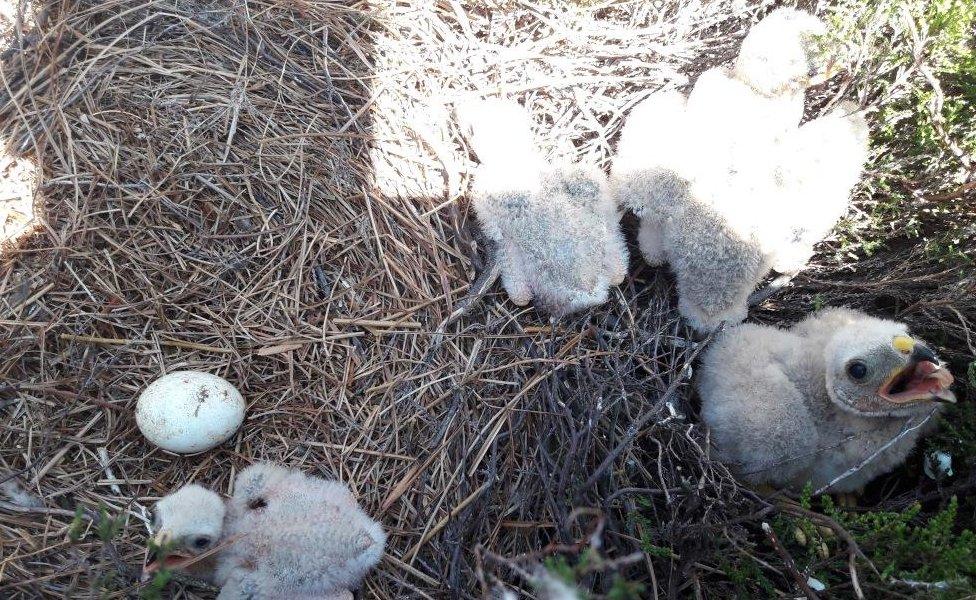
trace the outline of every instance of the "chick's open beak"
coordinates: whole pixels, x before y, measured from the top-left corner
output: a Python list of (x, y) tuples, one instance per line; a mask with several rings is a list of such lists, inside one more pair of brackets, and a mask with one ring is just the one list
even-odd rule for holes
[(172, 540), (172, 535), (167, 529), (162, 529), (158, 531), (152, 539), (154, 543), (158, 548), (162, 548), (169, 544)]
[(181, 568), (186, 563), (192, 560), (192, 557), (184, 553), (172, 550), (173, 535), (167, 529), (161, 529), (152, 537), (153, 547), (153, 560), (146, 565), (144, 569), (144, 575), (150, 575), (163, 568)]
[(895, 348), (908, 356), (907, 364), (901, 369), (895, 371), (885, 382), (879, 391), (879, 395), (891, 402), (900, 404), (922, 400), (951, 403), (957, 402), (954, 393), (949, 389), (954, 381), (953, 375), (940, 364), (934, 352), (928, 347), (905, 336), (899, 336), (892, 342)]

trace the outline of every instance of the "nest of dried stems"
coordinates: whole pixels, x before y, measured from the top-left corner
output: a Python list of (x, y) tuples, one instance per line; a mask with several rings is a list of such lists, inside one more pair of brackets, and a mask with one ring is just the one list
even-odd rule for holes
[[(531, 309), (516, 309), (496, 286), (438, 336), (438, 327), (460, 306), (486, 255), (464, 195), (471, 161), (450, 120), (451, 102), (470, 92), (518, 97), (533, 111), (548, 151), (607, 166), (623, 116), (655, 88), (683, 86), (702, 70), (731, 58), (750, 23), (769, 6), (722, 0), (708, 3), (594, 2), (402, 3), (386, 2), (149, 0), (104, 2), (66, 0), (32, 6), (38, 26), (17, 36), (4, 57), (0, 125), (11, 151), (40, 164), (41, 226), (5, 253), (0, 268), (0, 468), (44, 502), (43, 508), (0, 503), (0, 597), (116, 597), (136, 593), (153, 500), (191, 478), (226, 492), (238, 468), (263, 458), (344, 480), (390, 533), (388, 556), (359, 593), (367, 598), (479, 598), (499, 580), (525, 586), (507, 560), (598, 542), (609, 566), (659, 597), (731, 592), (715, 561), (716, 548), (738, 548), (766, 556), (782, 590), (794, 585), (778, 556), (757, 540), (758, 522), (776, 508), (738, 485), (710, 456), (690, 392), (691, 363), (699, 348), (675, 313), (671, 278), (634, 260), (631, 276), (606, 305), (554, 324)], [(789, 321), (808, 309), (815, 293), (835, 302), (890, 309), (963, 341), (969, 337), (963, 308), (941, 288), (956, 276), (930, 264), (920, 279), (918, 262), (907, 255), (845, 270), (826, 259), (759, 311), (765, 321)], [(147, 445), (134, 425), (137, 392), (163, 372), (185, 368), (213, 371), (236, 383), (248, 401), (247, 421), (232, 442), (191, 458), (169, 455)], [(632, 560), (642, 537), (675, 553)], [(95, 533), (107, 516), (120, 518), (120, 531), (106, 542)], [(192, 582), (172, 584), (189, 597), (208, 596), (210, 589)], [(837, 85), (820, 93), (820, 106), (846, 89)], [(73, 520), (85, 527), (78, 541), (68, 539)], [(596, 572), (590, 581), (599, 591), (611, 579)]]

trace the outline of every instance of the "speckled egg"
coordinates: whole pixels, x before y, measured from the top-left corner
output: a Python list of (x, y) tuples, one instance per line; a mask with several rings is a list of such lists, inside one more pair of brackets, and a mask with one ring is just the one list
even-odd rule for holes
[(148, 386), (138, 398), (136, 409), (136, 422), (143, 435), (152, 443), (166, 450), (183, 454), (199, 452), (213, 448), (231, 437), (242, 423), (245, 407), (244, 399), (235, 387), (222, 378), (208, 373), (193, 371), (177, 371), (161, 377)]

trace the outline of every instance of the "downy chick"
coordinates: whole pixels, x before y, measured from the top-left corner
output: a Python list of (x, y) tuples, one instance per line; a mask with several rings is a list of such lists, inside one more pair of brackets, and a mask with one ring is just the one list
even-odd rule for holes
[[(722, 332), (704, 354), (696, 383), (702, 402), (702, 419), (708, 427), (719, 458), (746, 482), (801, 489), (808, 481), (817, 489), (832, 483), (831, 492), (856, 492), (875, 477), (901, 464), (921, 436), (934, 428), (936, 419), (925, 419), (956, 398), (949, 388), (954, 380), (927, 345), (909, 336), (906, 325), (847, 309), (824, 309), (787, 330), (747, 323)], [(906, 431), (890, 448), (883, 446)]]
[(603, 303), (607, 300), (609, 286), (622, 283), (627, 267), (627, 250), (620, 229), (618, 212), (606, 189), (606, 179), (602, 172), (577, 165), (552, 165), (542, 156), (534, 142), (528, 113), (518, 103), (495, 99), (467, 103), (458, 108), (458, 118), (480, 163), (475, 174), (472, 188), (473, 206), (484, 232), (495, 244), (503, 285), (514, 303), (522, 307), (533, 300), (544, 310), (557, 317)]
[(867, 155), (868, 128), (861, 113), (845, 102), (828, 115), (800, 126), (803, 109), (803, 89), (831, 73), (835, 64), (820, 38), (825, 26), (814, 16), (791, 9), (778, 9), (754, 27), (747, 36), (734, 67), (713, 69), (700, 76), (688, 98), (676, 91), (658, 92), (633, 109), (621, 134), (611, 176), (611, 192), (620, 206), (631, 209), (642, 219), (638, 239), (644, 257), (651, 265), (668, 264), (677, 276), (680, 311), (694, 328), (705, 333), (723, 322), (735, 324), (747, 317), (747, 298), (771, 268), (791, 274), (804, 266), (817, 244), (847, 210), (850, 192), (857, 182)]
[[(156, 543), (169, 551), (163, 560), (166, 567), (182, 570), (221, 586), (220, 598), (224, 600), (300, 598), (326, 600), (352, 599), (351, 592), (382, 556), (386, 538), (381, 526), (363, 512), (347, 487), (341, 483), (308, 476), (297, 470), (266, 463), (258, 463), (242, 471), (235, 480), (234, 495), (225, 502), (215, 493), (193, 483), (160, 500), (156, 507)], [(150, 571), (161, 565), (154, 563)]]

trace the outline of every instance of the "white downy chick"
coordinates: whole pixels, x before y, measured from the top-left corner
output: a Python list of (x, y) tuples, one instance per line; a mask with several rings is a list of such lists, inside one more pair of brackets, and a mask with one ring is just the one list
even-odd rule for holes
[(14, 506), (29, 508), (35, 508), (45, 506), (43, 500), (23, 487), (15, 477), (0, 473), (0, 497), (6, 497)]
[[(801, 96), (799, 103), (802, 112), (802, 94), (805, 89), (823, 81), (834, 73), (836, 59), (834, 49), (828, 47), (822, 40), (827, 31), (826, 25), (812, 14), (791, 8), (780, 8), (772, 12), (751, 28), (741, 47), (733, 68), (735, 78), (766, 97)], [(798, 123), (801, 115), (796, 113), (795, 118)]]
[(534, 143), (529, 114), (516, 102), (495, 99), (469, 102), (457, 108), (458, 119), (480, 163), (475, 173), (472, 189), (473, 205), (484, 232), (495, 244), (504, 287), (515, 304), (524, 306), (534, 299), (540, 307), (557, 317), (603, 303), (607, 300), (609, 286), (622, 283), (627, 267), (627, 250), (619, 225), (619, 214), (606, 188), (606, 178), (600, 171), (577, 165), (554, 165), (545, 160)]
[[(220, 599), (352, 599), (351, 592), (382, 556), (386, 538), (381, 526), (363, 512), (347, 487), (341, 483), (308, 476), (297, 470), (260, 462), (244, 470), (236, 478), (234, 495), (225, 503), (215, 493), (196, 485), (188, 485), (157, 503), (158, 542), (175, 546), (165, 561), (166, 566), (208, 579), (221, 587)], [(215, 546), (217, 551), (196, 563), (192, 560)]]
[(745, 323), (722, 332), (703, 356), (696, 383), (702, 402), (702, 419), (708, 427), (718, 457), (746, 482), (801, 489), (809, 481), (816, 490), (831, 483), (830, 492), (850, 492), (858, 490), (875, 477), (891, 470), (904, 460), (920, 437), (935, 427), (935, 417), (925, 421), (934, 410), (936, 416), (944, 403), (956, 401), (949, 388), (954, 380), (927, 346), (909, 336), (905, 324), (876, 318), (853, 310), (837, 308), (819, 311), (787, 330)]
[(736, 324), (747, 317), (747, 298), (770, 269), (792, 273), (803, 267), (817, 244), (846, 212), (851, 188), (856, 184), (867, 155), (868, 129), (862, 115), (846, 104), (824, 117), (799, 126), (803, 110), (803, 89), (834, 66), (818, 41), (824, 25), (811, 15), (790, 9), (778, 9), (754, 27), (747, 36), (734, 69), (714, 69), (701, 75), (688, 98), (674, 91), (656, 93), (633, 109), (621, 134), (611, 176), (611, 191), (620, 206), (631, 209), (642, 219), (638, 241), (648, 264), (669, 264), (678, 279), (679, 309), (693, 327), (705, 333), (723, 322)]
[(154, 542), (161, 550), (162, 561), (151, 564), (148, 570), (153, 571), (161, 567), (182, 571), (214, 583), (217, 556), (211, 551), (221, 542), (226, 511), (224, 502), (216, 493), (196, 484), (188, 484), (161, 499), (154, 508)]

